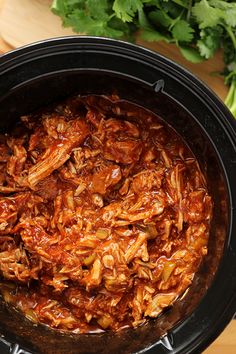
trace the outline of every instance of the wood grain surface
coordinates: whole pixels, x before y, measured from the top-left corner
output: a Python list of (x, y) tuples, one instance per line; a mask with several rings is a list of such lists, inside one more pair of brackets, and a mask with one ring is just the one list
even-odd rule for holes
[[(5, 40), (11, 47), (17, 47), (48, 38), (59, 37), (65, 35), (70, 35), (74, 33), (69, 29), (62, 28), (60, 18), (52, 13), (50, 9), (51, 0), (0, 0), (1, 7), (2, 9), (0, 15), (0, 28), (1, 38)], [(213, 73), (221, 71), (223, 67), (222, 57), (220, 52), (212, 59), (200, 64), (193, 64), (184, 59), (177, 48), (173, 45), (169, 45), (163, 42), (153, 43), (144, 42), (138, 38), (137, 43), (146, 47), (154, 50), (179, 63), (191, 71), (203, 81), (224, 100), (227, 90), (223, 83), (223, 79), (219, 76), (213, 76)], [(3, 49), (6, 47), (3, 43)]]
[[(0, 52), (4, 53), (14, 48), (40, 40), (72, 34), (71, 29), (62, 29), (60, 19), (51, 13), (49, 7), (51, 0), (0, 0)], [(227, 91), (222, 78), (212, 74), (222, 70), (223, 66), (222, 56), (220, 52), (212, 59), (200, 64), (192, 64), (186, 61), (181, 55), (178, 49), (173, 44), (171, 46), (161, 42), (157, 43), (147, 43), (138, 38), (137, 43), (143, 46), (156, 51), (177, 62), (187, 68), (210, 87), (221, 99), (225, 98)], [(236, 354), (236, 320), (233, 320), (218, 338), (203, 354)]]

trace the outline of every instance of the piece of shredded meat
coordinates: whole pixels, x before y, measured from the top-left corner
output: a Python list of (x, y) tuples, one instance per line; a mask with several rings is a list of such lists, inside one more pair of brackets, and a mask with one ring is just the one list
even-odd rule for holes
[(205, 179), (194, 156), (178, 135), (158, 117), (146, 110), (113, 96), (91, 96), (74, 97), (60, 104), (22, 118), (22, 123), (11, 136), (2, 134), (0, 141), (0, 255), (1, 288), (4, 298), (19, 309), (30, 319), (60, 330), (81, 333), (109, 329), (114, 331), (128, 326), (135, 327), (154, 317), (173, 304), (189, 287), (207, 249), (209, 230), (212, 213), (212, 201), (208, 193)]

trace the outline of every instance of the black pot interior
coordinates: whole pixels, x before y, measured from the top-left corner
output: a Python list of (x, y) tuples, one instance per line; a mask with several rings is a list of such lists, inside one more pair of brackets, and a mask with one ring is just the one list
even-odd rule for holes
[[(118, 93), (120, 97), (147, 108), (156, 113), (171, 125), (186, 141), (197, 158), (208, 183), (208, 187), (214, 201), (214, 213), (209, 244), (209, 252), (196, 276), (190, 289), (184, 298), (178, 300), (172, 308), (168, 310), (158, 318), (134, 330), (124, 330), (116, 334), (111, 333), (69, 336), (49, 329), (41, 325), (37, 326), (22, 317), (18, 312), (6, 307), (2, 302), (0, 306), (0, 332), (5, 335), (6, 339), (18, 343), (27, 350), (39, 353), (84, 353), (116, 354), (137, 353), (145, 348), (149, 348), (156, 342), (155, 352), (161, 353), (176, 352), (181, 344), (181, 339), (173, 339), (173, 333), (177, 331), (182, 322), (192, 314), (203, 298), (211, 284), (219, 264), (227, 237), (227, 227), (229, 223), (228, 208), (228, 192), (225, 176), (220, 159), (207, 134), (194, 117), (166, 92), (162, 79), (152, 86), (124, 75), (112, 73), (108, 71), (84, 70), (72, 70), (70, 71), (63, 71), (31, 79), (16, 86), (1, 98), (1, 130), (9, 131), (22, 114), (26, 114), (50, 103), (57, 101), (74, 94), (85, 94), (89, 93), (104, 94)], [(197, 100), (194, 107), (197, 109)], [(186, 103), (189, 97), (185, 97)]]

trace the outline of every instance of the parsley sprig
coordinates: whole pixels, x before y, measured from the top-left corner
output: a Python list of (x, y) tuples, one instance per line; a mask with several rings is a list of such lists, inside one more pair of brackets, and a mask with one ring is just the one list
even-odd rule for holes
[(223, 49), (225, 66), (224, 71), (225, 83), (230, 86), (229, 92), (225, 102), (236, 118), (236, 1), (232, 0), (132, 0), (54, 0), (52, 4), (52, 11), (61, 17), (65, 27), (71, 27), (76, 32), (90, 35), (101, 36), (124, 39), (131, 41), (135, 41), (135, 34), (138, 30), (144, 40), (151, 41), (163, 41), (176, 44), (185, 58), (194, 63), (199, 63), (214, 56), (219, 47)]

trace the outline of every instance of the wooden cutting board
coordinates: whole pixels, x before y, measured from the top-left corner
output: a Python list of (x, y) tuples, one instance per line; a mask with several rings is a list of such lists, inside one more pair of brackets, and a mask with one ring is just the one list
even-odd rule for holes
[[(52, 13), (50, 10), (50, 5), (53, 0), (0, 0), (0, 6), (1, 10), (0, 15), (0, 36), (13, 48), (28, 44), (37, 41), (50, 38), (73, 34), (73, 32), (69, 29), (62, 28), (60, 18)], [(218, 72), (222, 70), (223, 65), (221, 53), (219, 53), (212, 59), (200, 64), (193, 64), (185, 60), (181, 55), (179, 51), (175, 46), (160, 42), (156, 43), (148, 43), (138, 39), (137, 43), (156, 51), (174, 60), (187, 68), (207, 84), (223, 99), (226, 97), (227, 89), (223, 83), (223, 79), (220, 77), (212, 76), (212, 72)]]
[(2, 38), (13, 47), (17, 47), (41, 40), (66, 35), (71, 35), (74, 33), (69, 29), (62, 28), (60, 18), (54, 15), (50, 10), (50, 5), (52, 1), (48, 0), (7, 0), (2, 2), (2, 5), (0, 17), (0, 30)]

